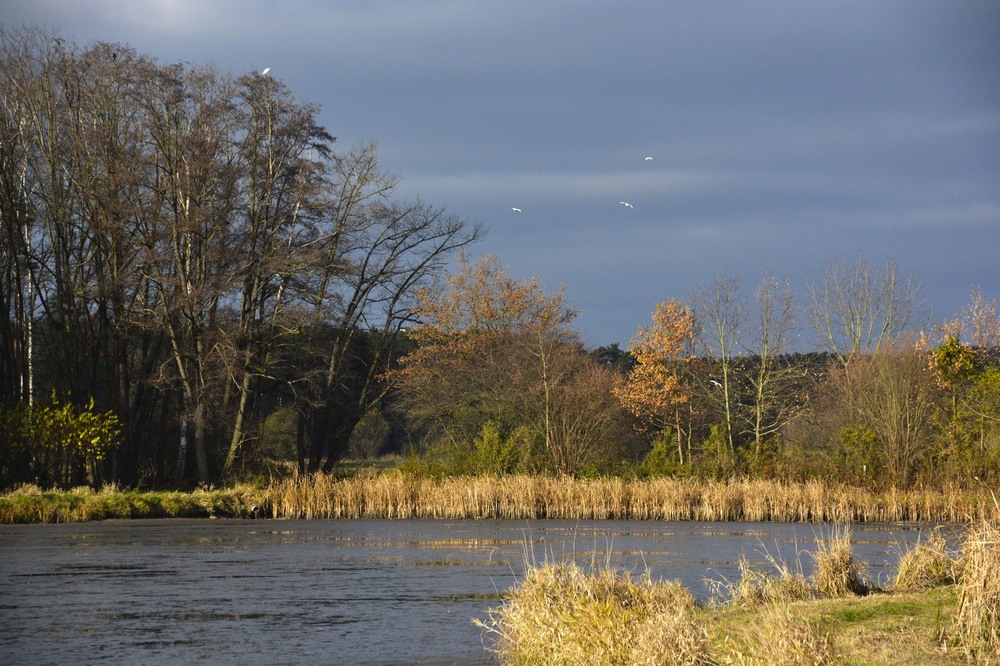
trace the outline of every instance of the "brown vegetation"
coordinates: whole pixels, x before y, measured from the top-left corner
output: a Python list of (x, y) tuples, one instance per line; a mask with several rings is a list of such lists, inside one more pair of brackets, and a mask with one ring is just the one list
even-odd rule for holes
[(957, 581), (958, 572), (957, 563), (947, 550), (946, 540), (939, 530), (934, 530), (926, 542), (919, 543), (909, 550), (902, 554), (893, 587), (900, 590), (916, 590), (927, 589), (938, 585), (953, 584)]
[[(846, 486), (827, 486), (819, 482), (795, 483), (758, 480), (635, 479), (609, 478), (585, 479), (539, 476), (433, 477), (391, 471), (379, 473), (359, 473), (347, 478), (321, 474), (277, 478), (265, 487), (242, 485), (226, 489), (179, 492), (118, 490), (111, 486), (99, 492), (83, 487), (64, 492), (43, 491), (36, 486), (23, 486), (0, 496), (0, 522), (61, 522), (120, 517), (153, 517), (182, 515), (257, 516), (310, 519), (504, 519), (760, 521), (825, 523), (899, 522), (903, 521), (961, 523), (967, 518), (990, 515), (985, 497), (967, 489), (946, 491), (897, 491), (881, 494)], [(180, 511), (170, 507), (189, 504), (191, 508)], [(213, 507), (212, 511), (197, 509), (202, 505)]]
[(969, 489), (893, 491), (882, 494), (846, 486), (831, 486), (815, 481), (803, 483), (738, 479), (727, 481), (664, 478), (625, 480), (620, 478), (577, 479), (570, 477), (516, 476), (435, 478), (397, 473), (339, 479), (322, 475), (302, 476), (274, 481), (268, 490), (272, 516), (282, 518), (435, 518), (458, 519), (620, 519), (659, 520), (825, 522), (839, 523), (916, 521), (961, 522), (970, 516), (984, 515), (985, 498)]
[[(869, 595), (852, 557), (849, 531), (839, 529), (820, 541), (816, 571), (809, 582), (778, 562), (779, 578), (771, 579), (741, 563), (741, 580), (726, 586), (733, 595), (727, 602), (700, 608), (674, 582), (658, 583), (599, 568), (588, 572), (571, 563), (530, 567), (522, 583), (507, 594), (503, 605), (480, 624), (494, 641), (494, 648), (502, 664), (643, 664), (820, 665), (846, 663), (895, 664), (998, 664), (997, 612), (1000, 607), (1000, 535), (994, 522), (985, 520), (965, 538), (959, 586), (939, 584), (917, 592), (893, 588)], [(917, 545), (922, 557), (944, 553), (936, 534), (928, 545)]]
[(960, 569), (958, 610), (949, 636), (954, 644), (961, 648), (972, 662), (984, 664), (1000, 664), (1000, 523), (995, 516), (992, 520), (985, 519), (975, 525), (965, 540), (963, 553), (959, 562)]

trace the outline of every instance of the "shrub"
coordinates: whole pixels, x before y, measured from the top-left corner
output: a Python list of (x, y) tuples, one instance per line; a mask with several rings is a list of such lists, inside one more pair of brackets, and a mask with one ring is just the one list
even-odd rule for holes
[(30, 405), (22, 402), (0, 416), (0, 441), (4, 442), (0, 466), (13, 468), (15, 459), (23, 458), (30, 460), (31, 480), (43, 485), (54, 484), (66, 486), (85, 478), (92, 483), (96, 482), (95, 474), (96, 464), (121, 443), (121, 429), (119, 421), (114, 412), (96, 412), (93, 397), (82, 408), (68, 403), (62, 403), (53, 395), (48, 404)]

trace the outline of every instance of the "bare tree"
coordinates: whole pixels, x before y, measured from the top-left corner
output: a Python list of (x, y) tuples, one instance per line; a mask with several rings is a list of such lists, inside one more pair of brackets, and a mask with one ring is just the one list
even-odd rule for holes
[(227, 83), (208, 70), (186, 70), (182, 64), (162, 69), (159, 79), (161, 95), (150, 100), (151, 133), (156, 169), (154, 208), (159, 217), (145, 230), (143, 263), (156, 292), (160, 321), (171, 346), (171, 361), (181, 386), (181, 442), (177, 459), (182, 471), (187, 452), (186, 430), (189, 420), (193, 431), (198, 480), (207, 484), (211, 478), (206, 430), (209, 411), (210, 358), (216, 345), (216, 315), (221, 298), (232, 290), (236, 277), (228, 258), (232, 230), (230, 223), (235, 185), (229, 111), (232, 93)]
[(878, 452), (891, 482), (900, 487), (905, 487), (911, 482), (918, 465), (928, 448), (937, 398), (933, 372), (924, 353), (910, 345), (893, 349), (882, 349), (872, 354), (854, 358), (850, 364), (834, 368), (828, 376), (828, 386), (845, 410), (850, 425), (862, 425), (875, 433), (880, 447)]
[(315, 122), (316, 107), (298, 104), (278, 79), (254, 74), (240, 79), (238, 97), (242, 111), (237, 151), (240, 175), (231, 254), (240, 278), (238, 312), (225, 351), (232, 381), (227, 383), (227, 397), (235, 389), (236, 402), (232, 433), (223, 469), (230, 472), (246, 437), (246, 425), (259, 380), (270, 377), (276, 349), (283, 339), (296, 337), (300, 326), (287, 314), (296, 299), (295, 281), (310, 270), (308, 245), (315, 240), (317, 228), (331, 212), (326, 175), (334, 138)]
[(31, 401), (33, 392), (32, 349), (32, 331), (34, 312), (34, 289), (32, 283), (31, 238), (32, 234), (27, 174), (29, 145), (27, 122), (23, 110), (23, 101), (16, 98), (17, 85), (12, 79), (17, 70), (15, 63), (18, 54), (10, 52), (12, 45), (0, 26), (0, 44), (3, 48), (0, 71), (0, 116), (0, 227), (0, 359), (0, 404), (20, 400)]
[(481, 229), (423, 203), (393, 201), (397, 177), (380, 172), (373, 144), (333, 154), (333, 138), (316, 122), (317, 108), (297, 101), (278, 79), (255, 74), (238, 78), (211, 68), (177, 64), (163, 66), (125, 46), (99, 43), (84, 49), (34, 28), (11, 33), (0, 28), (0, 329), (0, 389), (4, 403), (31, 399), (35, 393), (56, 391), (60, 399), (115, 410), (126, 427), (124, 450), (112, 456), (133, 482), (141, 469), (160, 478), (187, 478), (186, 464), (193, 449), (197, 480), (206, 483), (233, 469), (276, 393), (298, 407), (313, 447), (299, 455), (314, 470), (334, 465), (359, 417), (380, 399), (387, 387), (382, 377), (400, 351), (400, 330), (412, 319), (413, 291), (443, 267), (453, 252), (480, 237)]
[(797, 389), (803, 371), (789, 363), (787, 354), (794, 327), (794, 300), (787, 283), (780, 284), (773, 275), (765, 273), (756, 293), (754, 312), (756, 324), (752, 337), (748, 336), (750, 357), (748, 364), (749, 408), (742, 415), (753, 438), (753, 455), (759, 459), (767, 439), (775, 435), (802, 410), (804, 403)]
[(810, 323), (826, 349), (845, 360), (856, 354), (873, 352), (893, 346), (907, 329), (915, 315), (919, 287), (910, 276), (902, 276), (895, 262), (889, 260), (881, 272), (873, 272), (863, 254), (859, 253), (852, 262), (834, 262), (825, 267), (822, 283), (810, 285), (811, 307), (809, 311)]
[[(331, 469), (345, 452), (352, 431), (363, 416), (390, 389), (384, 379), (398, 349), (400, 330), (413, 322), (414, 292), (442, 269), (453, 254), (481, 237), (481, 228), (421, 202), (399, 203), (390, 199), (398, 178), (379, 172), (376, 146), (368, 143), (335, 158), (332, 187), (334, 216), (321, 230), (312, 247), (318, 256), (309, 299), (314, 305), (313, 348), (325, 369), (312, 388), (312, 410), (308, 410), (310, 443), (308, 466), (310, 470)], [(300, 466), (306, 464), (301, 451)]]
[(743, 343), (743, 334), (740, 329), (744, 326), (748, 312), (748, 304), (741, 292), (742, 287), (739, 279), (720, 270), (714, 282), (701, 288), (692, 298), (702, 346), (705, 353), (714, 357), (718, 365), (719, 380), (711, 379), (719, 385), (711, 384), (710, 394), (722, 410), (729, 456), (734, 460), (736, 451), (735, 434), (739, 397), (735, 362)]

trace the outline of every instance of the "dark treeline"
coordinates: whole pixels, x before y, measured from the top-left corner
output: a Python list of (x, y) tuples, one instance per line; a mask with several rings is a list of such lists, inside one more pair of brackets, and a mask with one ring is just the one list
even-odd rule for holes
[(298, 463), (304, 471), (328, 468), (340, 458), (356, 422), (382, 396), (379, 378), (399, 350), (400, 329), (411, 319), (411, 292), (436, 272), (455, 251), (479, 237), (480, 229), (421, 202), (401, 202), (394, 197), (395, 177), (381, 171), (373, 144), (336, 152), (333, 137), (317, 123), (317, 107), (297, 100), (279, 80), (259, 73), (240, 76), (182, 63), (162, 65), (124, 45), (99, 43), (84, 49), (36, 29), (4, 30), (0, 37), (0, 346), (0, 403), (3, 407), (2, 483), (36, 480), (42, 483), (208, 483), (227, 477), (245, 463), (267, 414), (282, 406), (294, 413)]
[[(810, 289), (811, 307), (797, 317), (788, 287), (767, 274), (752, 293), (725, 273), (685, 300), (660, 303), (629, 345), (587, 350), (572, 325), (577, 311), (533, 281), (517, 282), (491, 257), (468, 261), (462, 251), (481, 236), (480, 228), (419, 201), (399, 201), (395, 177), (380, 170), (374, 144), (336, 150), (313, 105), (299, 101), (279, 80), (258, 72), (240, 76), (186, 64), (161, 65), (121, 44), (80, 47), (36, 29), (0, 30), (0, 389), (0, 484), (172, 486), (225, 482), (265, 473), (331, 471), (343, 458), (402, 453), (414, 471), (442, 474), (692, 475), (819, 479), (876, 487), (1000, 481), (1000, 371), (994, 351), (1000, 347), (996, 304), (975, 290), (963, 313), (924, 332), (913, 319), (918, 289), (891, 263), (873, 272), (863, 257), (829, 265)], [(793, 339), (803, 322), (819, 337), (818, 351), (795, 354)]]

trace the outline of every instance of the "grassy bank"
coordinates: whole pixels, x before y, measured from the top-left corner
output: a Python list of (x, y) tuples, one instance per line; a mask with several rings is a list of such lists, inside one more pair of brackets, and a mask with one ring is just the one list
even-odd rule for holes
[(584, 479), (524, 476), (431, 478), (392, 471), (379, 473), (361, 473), (347, 478), (319, 475), (291, 477), (273, 481), (265, 487), (245, 486), (188, 492), (80, 488), (65, 492), (45, 491), (31, 485), (0, 495), (0, 522), (64, 522), (114, 518), (157, 517), (257, 517), (323, 519), (425, 518), (446, 519), (600, 519), (813, 522), (961, 522), (987, 515), (993, 503), (988, 491), (977, 486), (936, 490), (874, 492), (849, 486), (740, 479), (721, 481), (665, 478), (634, 480), (616, 478)]
[(44, 491), (36, 486), (25, 486), (0, 496), (0, 523), (49, 523), (132, 518), (179, 518), (246, 517), (260, 515), (260, 508), (266, 503), (266, 494), (264, 490), (245, 485), (221, 489), (200, 489), (189, 492), (175, 491), (144, 491), (121, 489), (111, 486), (96, 490), (84, 486), (66, 491)]
[(492, 609), (487, 620), (480, 623), (501, 664), (603, 665), (626, 664), (755, 665), (898, 664), (1000, 664), (1000, 639), (997, 627), (1000, 604), (1000, 533), (995, 522), (984, 522), (970, 530), (959, 555), (945, 552), (942, 539), (921, 544), (903, 555), (896, 581), (888, 590), (876, 589), (864, 580), (853, 561), (848, 532), (838, 533), (817, 551), (815, 572), (809, 581), (780, 562), (771, 575), (742, 566), (742, 579), (719, 586), (727, 593), (723, 599), (699, 607), (689, 592), (675, 582), (660, 582), (602, 568), (586, 571), (571, 562), (531, 566), (520, 584), (507, 593), (502, 607)]

